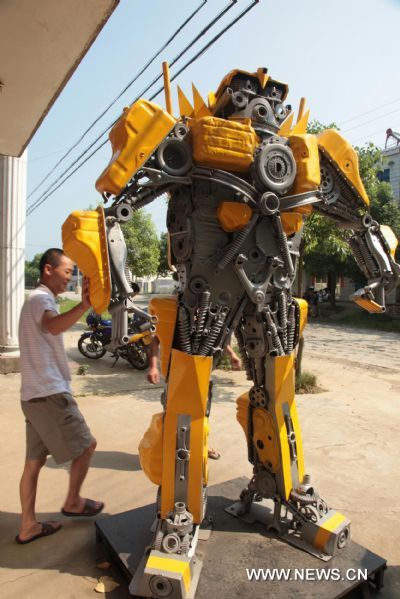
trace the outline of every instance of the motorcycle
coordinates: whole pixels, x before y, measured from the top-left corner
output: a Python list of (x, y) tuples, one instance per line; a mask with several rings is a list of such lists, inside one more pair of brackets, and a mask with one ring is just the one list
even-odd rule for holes
[[(103, 319), (99, 316), (93, 313), (89, 313), (86, 319), (88, 329), (81, 336), (78, 341), (78, 348), (81, 354), (90, 359), (99, 359), (105, 355), (107, 351), (107, 345), (111, 342), (112, 322), (110, 319)], [(110, 352), (115, 359), (113, 367), (120, 357), (126, 360), (135, 368), (139, 370), (144, 370), (148, 368), (149, 364), (149, 359), (146, 347), (151, 343), (152, 335), (149, 330), (142, 332), (138, 331), (134, 317), (130, 323), (129, 330), (130, 338), (127, 344), (117, 347), (114, 351)]]

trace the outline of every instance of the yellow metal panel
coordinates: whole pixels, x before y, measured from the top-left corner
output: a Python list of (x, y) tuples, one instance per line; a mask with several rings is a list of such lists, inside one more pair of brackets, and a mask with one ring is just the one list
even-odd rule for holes
[(146, 564), (146, 568), (157, 570), (167, 573), (170, 572), (181, 574), (186, 592), (188, 592), (190, 587), (191, 580), (190, 567), (190, 562), (180, 561), (179, 560), (166, 557), (155, 556), (150, 554)]
[(160, 356), (161, 370), (164, 377), (167, 376), (169, 361), (170, 361), (171, 349), (174, 335), (177, 312), (177, 298), (176, 294), (171, 296), (161, 296), (152, 298), (149, 303), (149, 312), (154, 315), (156, 315), (158, 319), (157, 323), (156, 334), (160, 342)]
[(289, 137), (291, 131), (294, 115), (293, 113), (290, 113), (281, 126), (278, 132), (278, 135), (284, 137)]
[(386, 225), (381, 225), (380, 228), (382, 234), (388, 244), (390, 249), (390, 253), (394, 261), (395, 255), (396, 249), (398, 245), (398, 241), (396, 236), (390, 227)]
[(169, 512), (173, 510), (175, 501), (175, 470), (176, 448), (176, 441), (178, 417), (177, 414), (167, 411), (164, 418), (162, 457), (161, 500), (161, 515), (164, 519)]
[(289, 144), (292, 150), (296, 163), (297, 170), (296, 177), (294, 184), (290, 191), (290, 194), (297, 194), (315, 190), (319, 187), (321, 181), (320, 176), (320, 164), (319, 159), (318, 144), (316, 136), (309, 134), (299, 134), (295, 135), (289, 134)]
[(163, 457), (162, 453), (163, 449), (163, 413), (162, 412), (153, 415), (150, 425), (139, 444), (139, 448), (138, 448), (141, 467), (148, 478), (155, 484), (159, 486), (161, 485), (162, 477), (162, 465)]
[(215, 92), (209, 92), (208, 95), (208, 106), (211, 112), (213, 112), (216, 105), (216, 97), (214, 93)]
[(294, 353), (287, 356), (281, 356), (273, 358), (269, 357), (266, 360), (266, 374), (267, 388), (270, 398), (270, 410), (274, 410), (278, 429), (278, 434), (280, 439), (281, 457), (281, 467), (283, 482), (283, 489), (279, 489), (285, 499), (289, 498), (290, 492), (293, 487), (291, 468), (291, 461), (287, 435), (287, 430), (284, 418), (283, 404), (287, 402), (292, 419), (293, 426), (296, 437), (296, 441), (301, 450), (301, 438), (297, 420), (297, 414), (292, 415), (292, 410), (294, 403)]
[(280, 461), (278, 442), (275, 428), (271, 414), (264, 409), (258, 408), (253, 411), (253, 427), (254, 431), (253, 436), (253, 441), (257, 451), (260, 461), (274, 473), (276, 473), (279, 467)]
[(267, 69), (261, 67), (257, 69), (257, 74), (260, 85), (262, 88), (263, 89), (264, 89), (270, 77), (269, 76), (267, 73)]
[(359, 171), (358, 156), (354, 149), (336, 130), (329, 129), (322, 132), (318, 135), (318, 144), (321, 150), (327, 154), (330, 158), (336, 164), (351, 186), (365, 205), (369, 206), (369, 200), (363, 184), (360, 177)]
[(383, 313), (385, 310), (381, 305), (370, 299), (366, 298), (359, 297), (354, 300), (356, 304), (370, 313)]
[(194, 103), (194, 115), (196, 119), (204, 117), (212, 116), (212, 113), (204, 101), (194, 84), (192, 84), (193, 95)]
[(253, 212), (251, 208), (245, 204), (236, 202), (224, 201), (219, 204), (217, 211), (217, 216), (221, 227), (224, 231), (229, 232), (237, 231), (243, 229), (251, 219)]
[(209, 384), (212, 366), (212, 357), (208, 356), (198, 356), (190, 355), (172, 348), (171, 357), (171, 366), (168, 387), (167, 401), (168, 411), (177, 414), (185, 414), (196, 418), (205, 417), (208, 396)]
[(299, 335), (301, 336), (307, 323), (308, 313), (308, 304), (306, 300), (298, 298), (293, 298), (300, 310), (300, 316)]
[(317, 549), (323, 550), (328, 542), (332, 532), (333, 532), (348, 519), (339, 512), (335, 512), (330, 518), (321, 524), (320, 524), (316, 535), (313, 544)]
[(244, 172), (248, 171), (253, 161), (254, 151), (259, 142), (258, 138), (253, 128), (248, 124), (231, 121), (214, 117), (204, 117), (194, 122), (191, 129), (194, 161), (202, 165), (229, 170), (236, 172)]
[(141, 98), (130, 107), (124, 109), (123, 114), (111, 130), (109, 136), (112, 146), (113, 155), (110, 162), (96, 182), (96, 189), (101, 193), (107, 192), (114, 194), (119, 194), (131, 178), (146, 161), (173, 127), (176, 121), (173, 117), (157, 105)]
[(236, 403), (237, 404), (236, 411), (236, 416), (237, 420), (243, 429), (247, 441), (248, 437), (248, 415), (249, 397), (249, 393), (247, 392), (237, 398)]
[(178, 98), (180, 115), (181, 117), (185, 116), (189, 118), (193, 117), (194, 113), (194, 109), (192, 105), (187, 98), (184, 93), (178, 85), (177, 89), (178, 93)]
[(207, 418), (197, 418), (191, 420), (190, 443), (190, 455), (189, 466), (188, 489), (187, 495), (188, 499), (188, 510), (193, 514), (193, 520), (195, 524), (200, 524), (204, 518), (203, 507), (203, 489), (205, 485), (207, 477), (207, 461), (208, 435), (209, 427)]
[(303, 224), (303, 218), (301, 214), (297, 212), (281, 212), (281, 219), (284, 231), (287, 236), (291, 235), (296, 232), (301, 231)]
[(110, 271), (103, 209), (99, 207), (96, 211), (75, 211), (67, 218), (62, 227), (62, 239), (64, 251), (77, 265), (80, 271), (90, 279), (90, 301), (96, 313), (100, 314), (107, 309), (110, 301), (111, 291)]
[(291, 131), (291, 135), (294, 135), (305, 134), (307, 129), (308, 120), (310, 112), (308, 109), (296, 124)]

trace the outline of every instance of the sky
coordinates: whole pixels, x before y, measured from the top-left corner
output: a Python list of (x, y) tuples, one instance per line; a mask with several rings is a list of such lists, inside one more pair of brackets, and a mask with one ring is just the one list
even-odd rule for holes
[[(383, 148), (388, 127), (400, 132), (400, 79), (398, 71), (400, 16), (400, 0), (287, 0), (283, 3), (272, 0), (261, 1), (172, 83), (175, 117), (178, 113), (176, 84), (191, 98), (192, 81), (206, 100), (208, 91), (215, 91), (225, 74), (236, 67), (253, 72), (259, 67), (267, 67), (271, 77), (289, 84), (288, 102), (296, 111), (301, 97), (305, 97), (311, 112), (310, 117), (326, 124), (335, 122), (353, 146), (371, 142)], [(172, 61), (206, 24), (230, 4), (230, 0), (209, 0), (187, 27), (115, 104), (45, 182), (33, 193), (36, 187), (88, 127), (134, 77), (187, 17), (201, 4), (201, 0), (146, 0), (121, 0), (119, 4), (44, 120), (28, 146), (28, 207), (32, 205), (62, 173), (120, 114), (160, 73), (162, 60)], [(111, 145), (108, 141), (89, 161), (26, 219), (26, 259), (50, 247), (61, 247), (61, 225), (71, 212), (97, 205), (101, 198), (95, 188), (95, 182), (111, 158)], [(171, 70), (171, 76), (237, 15), (251, 4), (251, 0), (238, 0), (228, 12)], [(148, 206), (158, 233), (165, 230), (166, 204), (162, 199)], [(164, 95), (160, 93), (154, 101), (165, 107)], [(159, 83), (143, 96), (148, 98), (160, 87)]]

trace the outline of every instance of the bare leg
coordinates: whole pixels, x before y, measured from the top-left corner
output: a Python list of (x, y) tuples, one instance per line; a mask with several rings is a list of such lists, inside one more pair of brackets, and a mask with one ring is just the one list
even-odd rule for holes
[[(91, 458), (97, 445), (97, 441), (95, 439), (92, 444), (77, 458), (72, 462), (70, 472), (70, 479), (68, 492), (63, 509), (66, 511), (80, 513), (84, 509), (85, 501), (80, 495), (81, 487), (87, 474)], [(101, 502), (95, 502), (96, 506), (100, 508)]]
[[(36, 535), (41, 533), (42, 527), (40, 523), (36, 520), (35, 509), (35, 504), (38, 479), (40, 471), (46, 461), (46, 457), (36, 459), (26, 460), (20, 483), (20, 495), (22, 512), (19, 539), (26, 540)], [(54, 528), (60, 527), (55, 521), (54, 524)]]

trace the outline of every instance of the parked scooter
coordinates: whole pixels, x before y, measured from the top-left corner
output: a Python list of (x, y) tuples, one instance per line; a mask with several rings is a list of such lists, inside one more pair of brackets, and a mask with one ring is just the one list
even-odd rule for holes
[[(90, 359), (98, 359), (104, 356), (107, 351), (107, 346), (111, 343), (112, 320), (108, 319), (104, 319), (90, 311), (86, 319), (88, 329), (81, 336), (78, 341), (78, 349), (84, 356)], [(139, 370), (144, 370), (148, 368), (149, 362), (148, 352), (146, 346), (150, 344), (152, 337), (152, 333), (148, 330), (141, 332), (137, 326), (135, 315), (130, 322), (129, 330), (130, 338), (128, 343), (120, 346), (110, 353), (115, 359), (114, 366), (120, 357), (126, 360), (135, 368)]]

